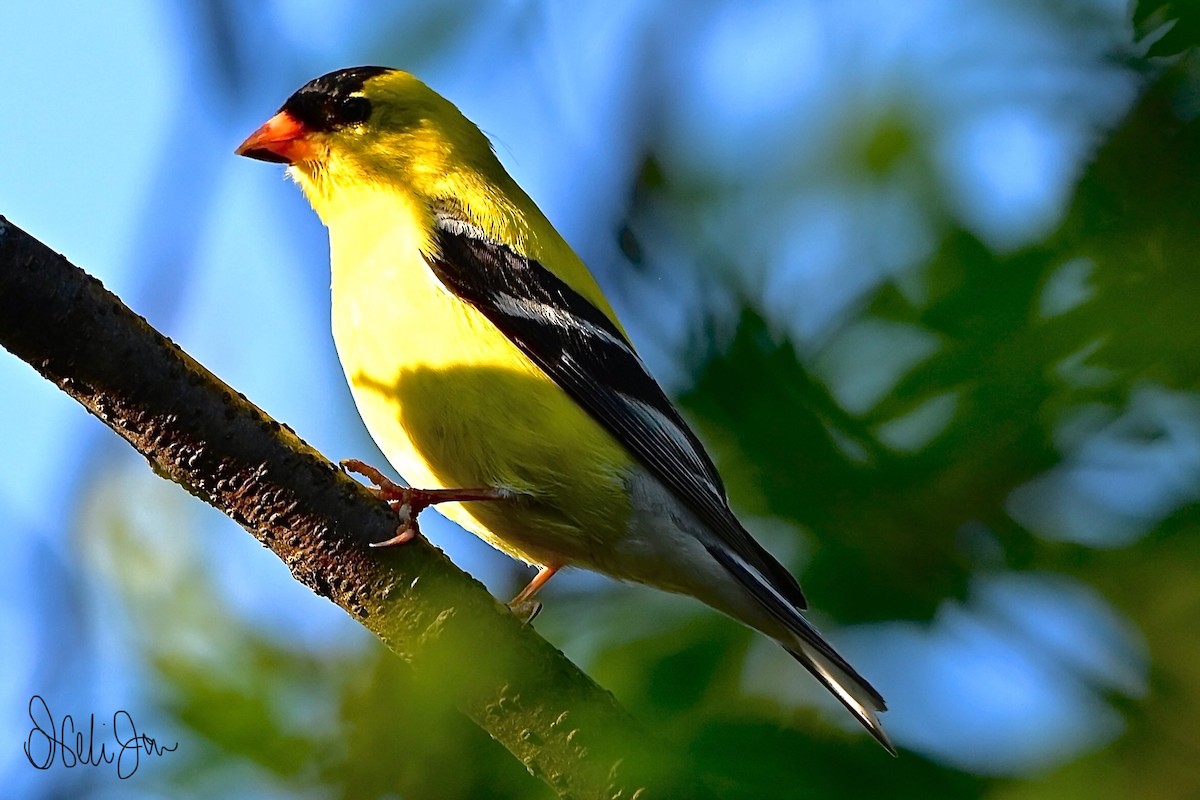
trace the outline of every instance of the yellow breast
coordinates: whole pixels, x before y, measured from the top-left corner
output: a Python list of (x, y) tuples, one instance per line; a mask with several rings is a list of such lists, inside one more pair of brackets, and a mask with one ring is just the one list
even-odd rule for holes
[(340, 358), (364, 423), (387, 458), (411, 485), (427, 488), (489, 486), (514, 490), (524, 498), (514, 503), (447, 504), (439, 510), (503, 550), (532, 563), (594, 560), (590, 554), (625, 528), (627, 512), (622, 481), (631, 462), (625, 450), (477, 310), (459, 300), (438, 281), (425, 262), (426, 236), (421, 217), (406, 196), (390, 191), (365, 188), (328, 216), (333, 270), (333, 333)]

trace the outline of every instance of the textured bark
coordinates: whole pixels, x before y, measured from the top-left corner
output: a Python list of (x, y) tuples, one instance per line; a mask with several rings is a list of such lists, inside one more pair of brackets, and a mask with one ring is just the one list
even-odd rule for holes
[(298, 581), (338, 604), (409, 664), (421, 685), (446, 697), (562, 796), (584, 798), (639, 798), (696, 796), (691, 773), (648, 736), (613, 698), (424, 539), (379, 552), (366, 546), (394, 535), (397, 517), (283, 424), (276, 422), (151, 327), (97, 281), (0, 216), (0, 343), (76, 400), (146, 457), (152, 469), (228, 515), (281, 558)]

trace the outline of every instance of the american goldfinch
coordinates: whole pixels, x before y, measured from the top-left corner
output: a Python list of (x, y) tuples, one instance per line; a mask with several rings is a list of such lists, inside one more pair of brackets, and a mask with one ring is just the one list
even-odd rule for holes
[[(776, 640), (827, 688), (884, 747), (895, 752), (876, 715), (886, 708), (881, 695), (849, 665), (802, 615), (807, 603), (795, 578), (750, 535), (731, 511), (721, 478), (703, 446), (646, 368), (591, 273), (497, 159), (486, 136), (451, 103), (405, 71), (366, 66), (331, 72), (304, 85), (237, 149), (237, 154), (286, 165), (329, 231), (332, 268), (332, 324), (337, 350), (363, 421), (387, 458), (416, 490), (381, 487), (418, 508), (438, 502), (444, 514), (504, 552), (542, 569), (513, 603), (527, 609), (537, 591), (559, 568), (580, 567), (692, 596)], [(355, 462), (349, 465), (381, 482), (383, 477)]]

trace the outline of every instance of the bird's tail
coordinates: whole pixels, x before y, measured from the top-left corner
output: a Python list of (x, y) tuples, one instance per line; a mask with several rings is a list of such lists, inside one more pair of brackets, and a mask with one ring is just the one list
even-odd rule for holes
[(892, 755), (896, 755), (896, 750), (878, 719), (877, 714), (886, 711), (886, 703), (882, 697), (832, 646), (803, 615), (770, 581), (736, 554), (722, 547), (709, 545), (707, 549), (791, 635), (779, 640), (782, 646), (840, 701), (874, 738)]
[(846, 662), (812, 626), (804, 620), (807, 631), (803, 634), (797, 634), (795, 644), (785, 644), (784, 648), (838, 699), (875, 739), (893, 756), (898, 754), (876, 714), (886, 711), (886, 704), (880, 694)]

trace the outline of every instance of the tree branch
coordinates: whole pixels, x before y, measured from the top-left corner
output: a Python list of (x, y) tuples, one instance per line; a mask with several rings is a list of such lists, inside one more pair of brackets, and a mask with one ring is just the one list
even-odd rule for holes
[(283, 560), (297, 580), (338, 604), (409, 664), (424, 690), (437, 692), (465, 713), (564, 798), (638, 798), (695, 796), (691, 773), (649, 737), (613, 698), (423, 539), (381, 553), (366, 546), (394, 535), (398, 521), (387, 507), (295, 435), (225, 384), (129, 309), (97, 281), (0, 216), (0, 343), (82, 404), (147, 458), (152, 468), (231, 517)]

